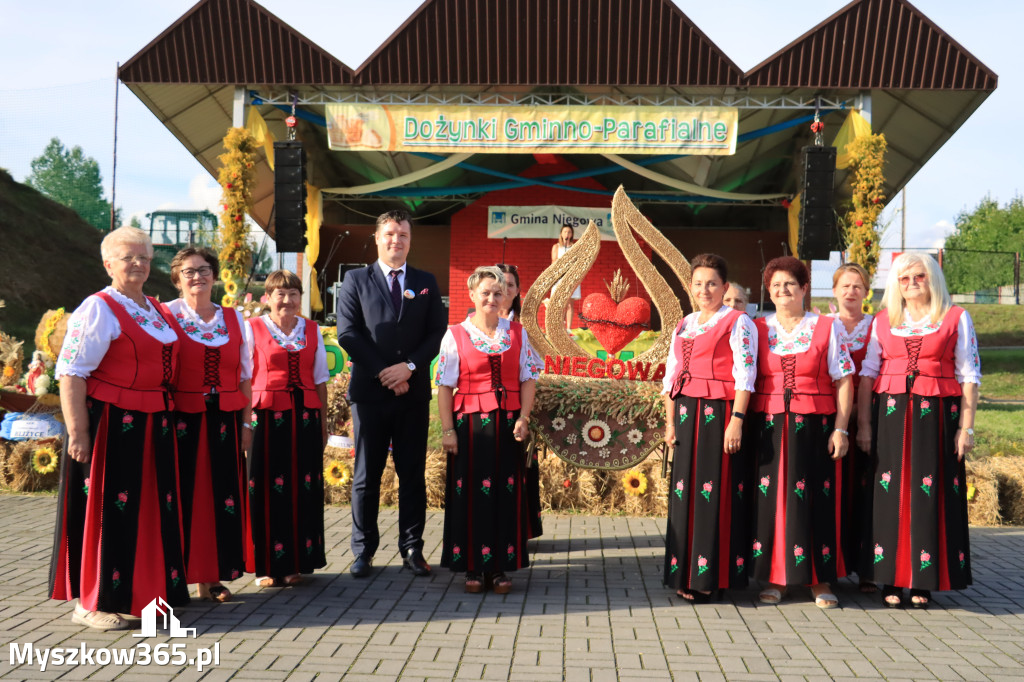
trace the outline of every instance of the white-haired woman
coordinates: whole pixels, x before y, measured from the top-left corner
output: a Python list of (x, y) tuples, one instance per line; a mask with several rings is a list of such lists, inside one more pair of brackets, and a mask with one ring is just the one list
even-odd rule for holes
[(126, 629), (130, 624), (121, 614), (141, 615), (142, 608), (158, 597), (175, 607), (189, 601), (182, 555), (176, 445), (171, 416), (169, 390), (178, 351), (178, 336), (154, 299), (144, 296), (142, 287), (148, 278), (154, 249), (144, 231), (126, 226), (108, 233), (101, 245), (101, 255), (112, 285), (87, 298), (69, 318), (68, 329), (56, 368), (67, 435), (63, 458), (49, 590), (53, 599), (79, 599), (71, 621), (101, 630)]
[(530, 413), (534, 402), (535, 380), (542, 368), (522, 326), (499, 315), (507, 289), (504, 276), (496, 266), (478, 268), (468, 279), (469, 294), (476, 312), (463, 323), (449, 327), (442, 341), (436, 373), (439, 413), (442, 425), (442, 445), (448, 456), (442, 565), (456, 572), (466, 572), (466, 592), (476, 593), (488, 586), (501, 595), (511, 590), (511, 581), (505, 573), (529, 566), (527, 543), (530, 526), (525, 495), (525, 456), (521, 442), (527, 436)]
[(859, 384), (858, 445), (874, 454), (873, 518), (861, 565), (875, 582), (883, 585), (884, 604), (893, 608), (901, 606), (903, 588), (909, 588), (912, 607), (928, 608), (932, 590), (958, 590), (972, 584), (971, 574), (964, 458), (974, 446), (973, 430), (981, 373), (976, 334), (969, 313), (952, 305), (939, 264), (927, 254), (910, 252), (896, 257), (890, 270), (884, 297), (886, 313), (877, 315), (860, 374), (867, 379)]

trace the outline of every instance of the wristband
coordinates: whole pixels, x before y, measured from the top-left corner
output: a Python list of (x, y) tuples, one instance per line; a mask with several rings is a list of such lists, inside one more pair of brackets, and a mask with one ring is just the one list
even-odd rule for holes
[(243, 422), (241, 426), (243, 428), (251, 431), (255, 427), (250, 423)]
[(452, 429), (446, 429), (442, 431), (442, 436), (443, 436), (456, 433), (456, 429), (454, 428), (450, 428)]
[(737, 411), (733, 411), (732, 413), (732, 417), (735, 418), (745, 419), (745, 413)]
[(846, 436), (849, 436), (849, 431), (845, 429), (835, 428), (834, 430), (837, 432)]

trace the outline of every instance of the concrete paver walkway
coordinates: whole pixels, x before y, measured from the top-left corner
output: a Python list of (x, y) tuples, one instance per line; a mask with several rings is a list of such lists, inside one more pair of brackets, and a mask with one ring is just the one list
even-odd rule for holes
[[(911, 679), (972, 680), (1024, 678), (1024, 529), (975, 529), (972, 534), (975, 586), (961, 593), (939, 594), (929, 611), (885, 609), (877, 595), (862, 595), (848, 579), (835, 586), (843, 607), (825, 612), (814, 607), (805, 591), (790, 594), (781, 606), (758, 605), (754, 588), (730, 593), (718, 604), (690, 606), (661, 585), (664, 519), (564, 515), (544, 517), (545, 536), (532, 542), (532, 568), (515, 574), (513, 592), (505, 596), (464, 594), (460, 578), (436, 567), (430, 578), (416, 578), (401, 569), (395, 546), (397, 512), (382, 511), (383, 544), (372, 577), (360, 581), (349, 576), (349, 508), (327, 508), (328, 567), (297, 588), (257, 589), (249, 579), (229, 583), (236, 600), (222, 605), (197, 602), (175, 611), (184, 626), (198, 628), (196, 639), (134, 638), (131, 632), (98, 633), (70, 623), (71, 604), (45, 599), (55, 506), (54, 498), (0, 495), (0, 677), (7, 679), (99, 679), (254, 680), (515, 679), (519, 680), (708, 679)], [(181, 644), (186, 657), (219, 644), (219, 662), (199, 673), (194, 666), (52, 665), (41, 673), (38, 661), (11, 664), (11, 654), (23, 655), (30, 641), (37, 650), (88, 647), (127, 650), (140, 645)], [(437, 564), (443, 514), (428, 513), (427, 558)]]

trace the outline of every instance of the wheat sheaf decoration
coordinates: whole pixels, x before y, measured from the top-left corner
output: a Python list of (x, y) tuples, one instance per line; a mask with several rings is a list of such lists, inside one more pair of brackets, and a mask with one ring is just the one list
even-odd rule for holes
[[(691, 308), (697, 308), (689, 293), (690, 267), (682, 253), (642, 215), (620, 185), (613, 198), (611, 215), (613, 229), (619, 246), (643, 287), (649, 294), (660, 315), (662, 332), (651, 347), (636, 358), (636, 362), (662, 363), (668, 355), (672, 331), (683, 316), (683, 311), (669, 284), (643, 251), (634, 234), (638, 234), (666, 263), (682, 284), (690, 299)], [(541, 273), (525, 296), (521, 319), (532, 343), (541, 356), (594, 356), (575, 343), (562, 322), (573, 291), (583, 280), (596, 260), (601, 247), (600, 233), (592, 220), (576, 244)], [(544, 296), (557, 283), (545, 311), (545, 332), (540, 329), (538, 315)]]

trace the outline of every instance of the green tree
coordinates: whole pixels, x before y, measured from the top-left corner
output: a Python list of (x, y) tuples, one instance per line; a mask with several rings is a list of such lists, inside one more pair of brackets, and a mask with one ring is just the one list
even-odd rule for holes
[(975, 253), (970, 251), (1005, 252), (1024, 252), (1024, 199), (1018, 194), (1002, 208), (994, 198), (986, 197), (970, 212), (964, 211), (958, 215), (954, 234), (946, 239), (943, 269), (951, 292), (964, 293), (1014, 284), (1014, 259), (1011, 254)]
[[(100, 230), (108, 230), (111, 224), (111, 204), (103, 197), (102, 180), (97, 160), (85, 155), (81, 147), (76, 146), (69, 150), (56, 138), (52, 138), (42, 154), (31, 161), (31, 172), (27, 178), (26, 183), (51, 199), (74, 210), (87, 222)], [(119, 210), (114, 217), (119, 219)]]
[(142, 229), (142, 224), (137, 216), (133, 216), (130, 221), (129, 226), (137, 228)]

